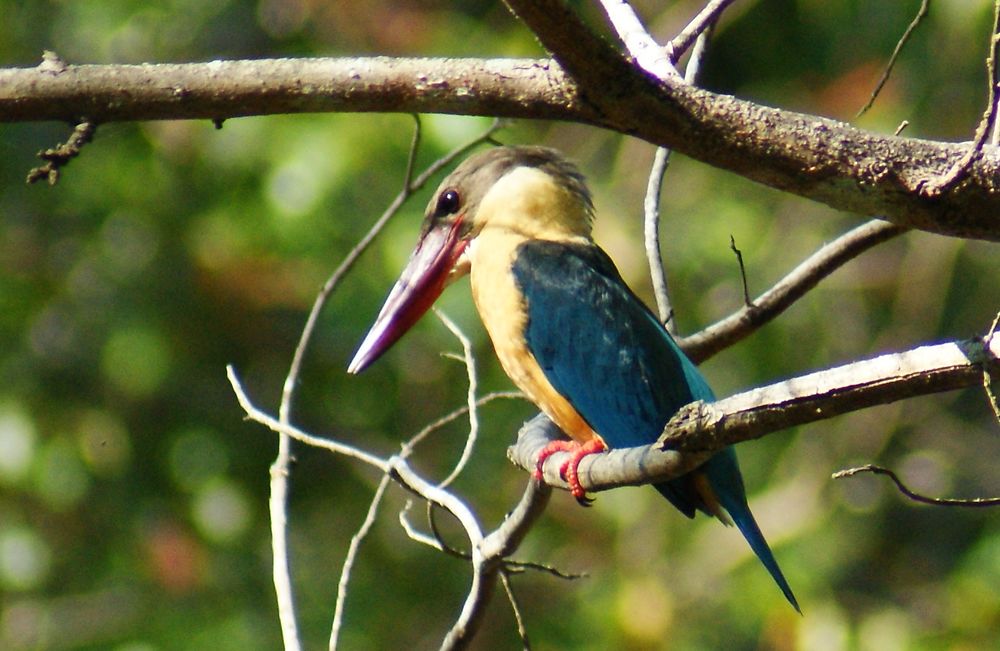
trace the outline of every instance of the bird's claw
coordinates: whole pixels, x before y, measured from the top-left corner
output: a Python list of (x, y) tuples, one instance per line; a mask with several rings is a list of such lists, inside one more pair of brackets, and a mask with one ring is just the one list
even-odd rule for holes
[(559, 440), (551, 442), (544, 447), (538, 455), (533, 476), (538, 481), (543, 481), (543, 464), (551, 456), (559, 452), (566, 452), (570, 453), (570, 458), (560, 466), (559, 472), (561, 477), (568, 485), (570, 492), (580, 505), (586, 507), (592, 505), (594, 499), (587, 496), (586, 492), (579, 479), (579, 465), (585, 456), (605, 451), (608, 447), (599, 439), (595, 439), (583, 444), (572, 441)]

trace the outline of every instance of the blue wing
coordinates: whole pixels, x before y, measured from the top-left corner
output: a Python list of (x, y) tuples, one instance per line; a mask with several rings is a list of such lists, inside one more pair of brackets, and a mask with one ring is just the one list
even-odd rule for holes
[[(706, 381), (651, 312), (630, 290), (607, 255), (597, 246), (533, 240), (520, 245), (511, 271), (525, 299), (527, 312), (526, 343), (553, 387), (571, 403), (585, 421), (613, 448), (645, 445), (655, 441), (670, 418), (680, 407), (695, 400), (714, 401), (714, 395)], [(719, 503), (725, 508), (793, 606), (799, 607), (747, 505), (742, 479), (733, 449), (727, 449), (714, 456), (694, 473), (654, 486), (688, 517), (708, 509), (692, 478), (696, 473), (704, 473)]]
[[(528, 317), (525, 342), (554, 388), (562, 394), (611, 448), (641, 446), (655, 441), (667, 421), (680, 407), (696, 399), (713, 400), (714, 395), (694, 365), (686, 358), (660, 323), (625, 284), (611, 260), (597, 246), (573, 245), (548, 241), (528, 241), (519, 248), (513, 267), (514, 277), (525, 298)], [(674, 481), (657, 487), (685, 514), (692, 517), (702, 502), (687, 481)]]

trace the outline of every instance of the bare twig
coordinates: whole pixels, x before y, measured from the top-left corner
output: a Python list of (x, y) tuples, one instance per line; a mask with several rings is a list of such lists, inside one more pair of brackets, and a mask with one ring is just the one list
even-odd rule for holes
[(984, 145), (990, 137), (994, 136), (1000, 94), (997, 87), (1000, 82), (998, 74), (997, 59), (1000, 54), (1000, 0), (994, 0), (994, 17), (987, 60), (988, 95), (987, 106), (977, 128), (971, 147), (967, 148), (966, 153), (943, 175), (924, 184), (920, 190), (923, 195), (931, 198), (936, 197), (966, 177), (973, 162), (981, 156)]
[(31, 169), (27, 176), (26, 183), (32, 184), (45, 178), (50, 186), (55, 185), (59, 180), (61, 168), (65, 166), (74, 158), (79, 155), (82, 148), (93, 139), (97, 126), (95, 121), (83, 120), (76, 125), (71, 135), (66, 142), (60, 144), (55, 147), (38, 152), (37, 156), (46, 162), (44, 165)]
[(770, 289), (733, 314), (678, 342), (681, 347), (693, 361), (699, 363), (749, 335), (781, 313), (837, 269), (870, 248), (908, 230), (876, 218), (846, 233), (817, 251), (799, 265)]
[(340, 633), (343, 623), (343, 616), (347, 595), (347, 588), (355, 561), (359, 552), (361, 544), (367, 536), (373, 525), (386, 490), (390, 482), (389, 474), (383, 475), (373, 496), (364, 520), (356, 533), (352, 536), (342, 569), (338, 585), (334, 616), (328, 648), (333, 651), (337, 648)]
[(629, 53), (641, 68), (660, 79), (666, 79), (672, 77), (680, 79), (680, 75), (674, 66), (675, 61), (670, 60), (668, 54), (650, 34), (627, 0), (601, 0), (602, 5), (613, 27)]
[(744, 309), (750, 309), (754, 307), (753, 301), (751, 300), (749, 292), (747, 276), (744, 262), (741, 250), (736, 246), (734, 236), (730, 235), (730, 247), (737, 259), (740, 273), (744, 299)]
[(975, 498), (963, 499), (930, 497), (914, 492), (905, 485), (892, 470), (873, 464), (868, 464), (863, 466), (838, 471), (832, 475), (833, 479), (850, 477), (860, 473), (867, 472), (888, 476), (895, 484), (900, 492), (912, 500), (918, 502), (938, 506), (977, 507), (987, 507), (1000, 506), (1000, 497), (988, 498)]
[(541, 572), (563, 580), (578, 580), (590, 576), (585, 572), (567, 572), (549, 564), (530, 561), (506, 560), (504, 564), (509, 572), (523, 572), (527, 570), (532, 570)]
[[(411, 195), (420, 189), (439, 171), (472, 148), (490, 138), (501, 125), (498, 121), (478, 137), (451, 152), (428, 167), (417, 178), (413, 178), (414, 162), (420, 139), (420, 121), (415, 117), (415, 128), (407, 163), (404, 187), (378, 220), (346, 257), (326, 282), (315, 300), (305, 323), (284, 383), (279, 411), (279, 422), (290, 426), (294, 395), (304, 358), (322, 311), (333, 292), (360, 256)], [(271, 493), (269, 507), (272, 533), (273, 575), (284, 643), (286, 651), (298, 651), (301, 647), (298, 634), (290, 574), (287, 540), (287, 518), (288, 480), (292, 456), (290, 437), (279, 432), (278, 452), (270, 471)], [(337, 641), (332, 635), (331, 645)]]
[[(408, 447), (415, 446), (431, 434), (461, 417), (467, 414), (469, 409), (468, 405), (463, 405), (448, 413), (424, 427), (407, 442), (404, 446), (404, 454)], [(525, 395), (519, 391), (503, 391), (499, 392), (492, 392), (483, 396), (476, 401), (476, 406), (482, 406), (496, 399), (525, 399)]]
[[(771, 432), (906, 398), (972, 386), (979, 382), (983, 371), (1000, 372), (1000, 337), (989, 340), (974, 338), (889, 354), (798, 377), (738, 394), (709, 404), (697, 402), (682, 408), (667, 425), (659, 441), (651, 446), (613, 450), (606, 454), (585, 456), (578, 475), (589, 491), (598, 491), (620, 486), (652, 483), (672, 478), (685, 473), (725, 446), (761, 437)], [(518, 466), (533, 472), (538, 451), (551, 440), (563, 434), (542, 415), (522, 427), (516, 446), (508, 448), (508, 457)], [(553, 486), (566, 487), (558, 473), (559, 460), (545, 466), (545, 481)]]
[(522, 647), (524, 651), (530, 651), (531, 647), (525, 624), (518, 601), (511, 585), (508, 571), (501, 571), (499, 577), (512, 610), (517, 627), (518, 633), (522, 643)]
[(520, 501), (497, 529), (481, 540), (470, 540), (473, 544), (473, 582), (460, 616), (444, 640), (441, 650), (464, 649), (470, 642), (482, 621), (488, 601), (494, 591), (495, 584), (506, 557), (515, 552), (518, 547), (546, 507), (551, 493), (550, 487), (530, 479)]
[(710, 0), (702, 10), (666, 47), (669, 59), (672, 63), (676, 63), (680, 58), (691, 46), (700, 35), (714, 27), (722, 13), (732, 4), (733, 0)]
[[(230, 365), (227, 373), (236, 396), (248, 417), (272, 430), (301, 442), (355, 458), (387, 474), (404, 488), (450, 513), (464, 529), (469, 540), (472, 554), (472, 579), (469, 592), (458, 620), (446, 637), (442, 649), (455, 649), (464, 648), (478, 629), (504, 555), (514, 551), (544, 508), (550, 489), (539, 486), (532, 480), (520, 504), (499, 529), (486, 538), (475, 514), (460, 498), (424, 479), (412, 469), (406, 460), (399, 455), (384, 459), (337, 441), (314, 436), (268, 415), (252, 404)], [(517, 520), (513, 525), (507, 525), (513, 518)], [(523, 506), (526, 500), (531, 504)]]
[[(672, 149), (659, 147), (654, 154), (654, 159), (649, 176), (644, 201), (644, 237), (645, 249), (660, 320), (671, 335), (677, 336), (677, 329), (670, 298), (665, 268), (659, 246), (660, 204), (660, 194), (664, 176), (668, 167)], [(690, 84), (696, 83), (712, 29), (710, 27), (700, 34), (685, 70), (685, 81)]]
[(249, 419), (262, 425), (279, 435), (284, 434), (291, 438), (311, 446), (327, 450), (333, 453), (346, 456), (362, 462), (384, 473), (389, 472), (392, 468), (391, 460), (382, 458), (353, 446), (345, 444), (333, 439), (324, 438), (307, 433), (292, 425), (282, 422), (256, 407), (250, 399), (240, 382), (233, 366), (229, 365), (227, 369), (227, 376), (234, 391), (235, 396)]
[(399, 512), (398, 517), (400, 524), (410, 539), (442, 552), (447, 555), (467, 561), (471, 560), (471, 554), (447, 544), (436, 525), (433, 515), (434, 507), (431, 503), (427, 502), (428, 520), (431, 525), (432, 534), (430, 535), (418, 530), (411, 522), (408, 516), (414, 506), (412, 500), (408, 500), (404, 508)]
[(660, 321), (673, 336), (677, 334), (676, 322), (673, 318), (673, 309), (670, 297), (665, 268), (660, 250), (659, 235), (660, 213), (660, 193), (664, 176), (669, 163), (671, 149), (660, 147), (656, 149), (647, 184), (647, 189), (644, 200), (644, 244)]
[(887, 81), (902, 50), (916, 29), (927, 15), (929, 8), (930, 0), (922, 0), (921, 5), (916, 15), (910, 23), (897, 43), (893, 52), (882, 74), (865, 105), (855, 114), (854, 119), (858, 119), (871, 108)]
[[(271, 470), (271, 496), (269, 503), (271, 515), (274, 583), (279, 604), (279, 614), (286, 651), (296, 651), (302, 647), (298, 637), (287, 545), (287, 501), (291, 456), (291, 437), (279, 434), (279, 449)], [(385, 213), (368, 234), (347, 256), (340, 266), (328, 280), (314, 301), (295, 350), (283, 387), (278, 419), (284, 424), (290, 424), (295, 391), (305, 356), (321, 312), (341, 279), (384, 225), (399, 209), (407, 196), (412, 179), (413, 164), (419, 144), (421, 131), (419, 118), (415, 118), (415, 126), (408, 158), (402, 199), (396, 209)], [(330, 648), (336, 647), (342, 615), (342, 600), (339, 589), (330, 641)], [(350, 566), (345, 561), (345, 571), (341, 576), (341, 583), (345, 592)]]
[(461, 456), (449, 475), (440, 482), (439, 486), (445, 487), (451, 484), (462, 472), (470, 459), (478, 437), (479, 423), (477, 405), (477, 376), (475, 359), (470, 341), (456, 324), (447, 317), (441, 310), (434, 308), (434, 313), (439, 319), (459, 341), (463, 349), (463, 360), (467, 370), (468, 380), (467, 403), (467, 409), (469, 417), (469, 430)]

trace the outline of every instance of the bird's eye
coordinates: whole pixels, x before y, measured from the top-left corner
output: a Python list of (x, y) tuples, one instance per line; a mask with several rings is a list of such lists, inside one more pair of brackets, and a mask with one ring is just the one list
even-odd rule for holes
[(458, 192), (452, 188), (443, 192), (439, 196), (437, 206), (435, 211), (437, 216), (443, 216), (456, 213), (460, 207), (460, 198)]

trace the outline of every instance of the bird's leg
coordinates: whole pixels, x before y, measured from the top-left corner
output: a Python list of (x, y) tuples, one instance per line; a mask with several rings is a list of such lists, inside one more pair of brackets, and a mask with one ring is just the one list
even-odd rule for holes
[(570, 458), (560, 466), (560, 476), (566, 481), (573, 496), (582, 506), (589, 506), (594, 500), (589, 498), (579, 480), (578, 469), (582, 459), (586, 456), (606, 451), (607, 447), (601, 439), (596, 438), (582, 444), (575, 441), (559, 440), (550, 442), (539, 452), (536, 463), (536, 467), (533, 475), (536, 480), (543, 481), (543, 465), (548, 458), (557, 452), (566, 452), (570, 454)]

